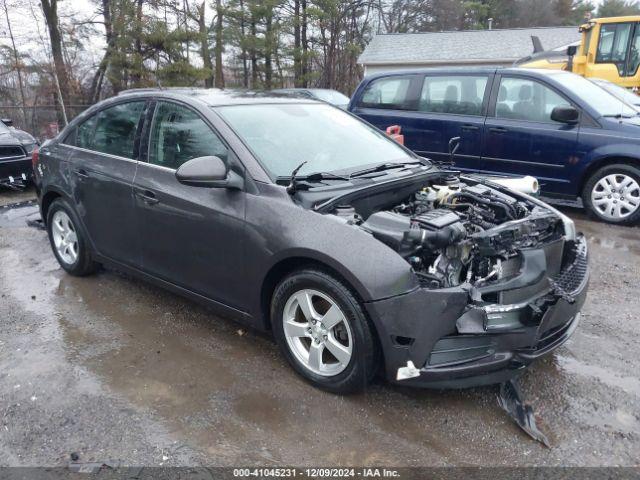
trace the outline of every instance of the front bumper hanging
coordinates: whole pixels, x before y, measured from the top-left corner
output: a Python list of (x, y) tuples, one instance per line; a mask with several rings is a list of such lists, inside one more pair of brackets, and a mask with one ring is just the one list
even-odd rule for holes
[[(543, 283), (534, 270), (549, 271), (543, 257), (542, 264), (530, 263), (528, 271), (522, 270), (521, 275), (528, 277), (527, 283), (503, 298), (516, 298), (518, 292), (529, 292), (536, 286), (545, 285), (544, 289), (523, 300), (510, 304), (479, 302), (477, 293), (463, 287), (434, 290), (418, 289), (405, 295), (367, 304), (369, 312), (377, 324), (384, 352), (387, 376), (390, 381), (410, 385), (439, 388), (464, 387), (500, 383), (514, 377), (533, 361), (557, 348), (568, 340), (575, 330), (580, 320), (580, 311), (586, 298), (589, 277), (587, 243), (581, 235), (565, 253), (562, 268), (553, 278), (545, 278)], [(513, 282), (512, 278), (503, 283)]]

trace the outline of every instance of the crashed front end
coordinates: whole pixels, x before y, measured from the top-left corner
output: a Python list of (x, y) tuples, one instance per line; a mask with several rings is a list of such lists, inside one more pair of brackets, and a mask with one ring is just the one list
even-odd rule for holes
[(572, 221), (549, 206), (532, 198), (471, 178), (436, 178), (398, 205), (367, 213), (367, 217), (353, 220), (360, 227), (395, 250), (408, 261), (421, 286), (406, 294), (367, 303), (366, 307), (377, 328), (382, 345), (388, 379), (404, 384), (437, 387), (461, 387), (502, 382), (514, 376), (534, 360), (563, 344), (576, 329), (586, 294), (589, 274), (586, 240), (580, 235), (576, 235)]

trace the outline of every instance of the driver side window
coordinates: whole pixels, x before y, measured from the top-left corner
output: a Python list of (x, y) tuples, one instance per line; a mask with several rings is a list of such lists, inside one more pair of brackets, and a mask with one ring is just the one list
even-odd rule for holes
[(500, 85), (496, 107), (496, 117), (539, 122), (553, 122), (550, 115), (556, 106), (572, 106), (569, 102), (553, 90), (537, 81), (519, 78), (502, 78)]
[(214, 131), (193, 111), (183, 106), (168, 102), (159, 102), (157, 106), (150, 136), (149, 163), (177, 170), (183, 163), (194, 158), (205, 156), (217, 156), (226, 162), (228, 152), (226, 146)]

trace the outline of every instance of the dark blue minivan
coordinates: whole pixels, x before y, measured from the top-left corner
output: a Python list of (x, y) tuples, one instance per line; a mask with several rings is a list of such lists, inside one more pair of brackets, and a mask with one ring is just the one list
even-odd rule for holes
[(349, 110), (382, 130), (394, 124), (401, 126), (406, 146), (422, 156), (439, 161), (448, 161), (448, 146), (450, 138), (461, 137), (460, 145), (455, 158), (455, 168), (465, 171), (518, 176), (531, 175), (539, 178), (543, 196), (560, 201), (573, 201), (581, 199), (585, 207), (599, 219), (616, 224), (637, 224), (640, 220), (640, 116), (636, 110), (587, 79), (571, 73), (560, 71), (492, 67), (494, 68), (432, 69), (387, 72), (369, 76), (362, 81), (351, 99)]

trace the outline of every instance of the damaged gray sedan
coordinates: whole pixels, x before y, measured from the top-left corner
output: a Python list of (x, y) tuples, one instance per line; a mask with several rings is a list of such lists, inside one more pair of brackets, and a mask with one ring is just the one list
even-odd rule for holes
[(63, 269), (74, 275), (92, 274), (100, 264), (124, 271), (205, 304), (219, 314), (273, 333), (285, 357), (297, 373), (318, 387), (340, 393), (362, 390), (380, 370), (390, 381), (416, 386), (449, 387), (499, 383), (520, 373), (529, 363), (563, 344), (576, 329), (588, 286), (587, 246), (570, 219), (544, 203), (477, 177), (460, 175), (420, 158), (367, 124), (337, 108), (315, 101), (207, 90), (144, 90), (128, 92), (94, 106), (72, 122), (56, 139), (44, 145), (34, 159), (40, 207), (54, 253)]

